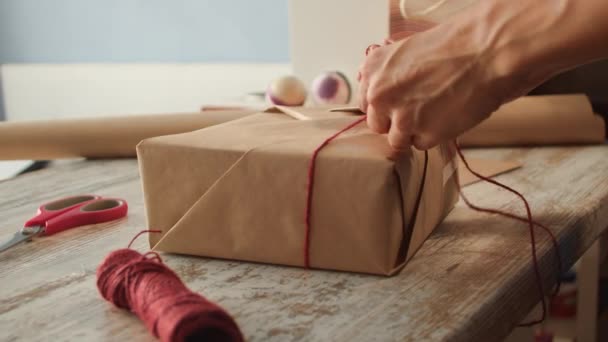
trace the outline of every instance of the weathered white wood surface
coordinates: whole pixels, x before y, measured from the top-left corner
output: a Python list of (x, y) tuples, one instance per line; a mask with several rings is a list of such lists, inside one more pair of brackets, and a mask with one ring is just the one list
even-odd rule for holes
[[(252, 341), (321, 340), (352, 341), (412, 341), (433, 340), (482, 341), (501, 340), (520, 321), (538, 300), (532, 269), (528, 232), (525, 225), (501, 218), (472, 212), (460, 203), (400, 274), (391, 278), (273, 266), (170, 255), (163, 255), (164, 259), (192, 289), (219, 303), (234, 315), (248, 339)], [(95, 285), (95, 269), (104, 256), (112, 250), (125, 246), (135, 233), (146, 227), (136, 160), (84, 161), (64, 164), (0, 184), (0, 240), (8, 238), (35, 210), (38, 204), (62, 196), (85, 193), (124, 197), (131, 204), (128, 218), (119, 222), (69, 231), (19, 246), (0, 255), (0, 340), (5, 341), (105, 341), (148, 341), (153, 339), (133, 315), (114, 308), (99, 297)], [(608, 146), (587, 147), (478, 150), (468, 154), (492, 158), (516, 158), (526, 163), (522, 169), (500, 176), (500, 180), (522, 191), (529, 199), (537, 219), (550, 226), (558, 236), (565, 264), (569, 267), (608, 225)], [(523, 206), (513, 195), (486, 184), (479, 183), (466, 188), (471, 200), (481, 205), (523, 213)], [(539, 254), (547, 286), (555, 278), (556, 262), (546, 235), (539, 231)], [(143, 237), (134, 246), (141, 250), (147, 249)]]

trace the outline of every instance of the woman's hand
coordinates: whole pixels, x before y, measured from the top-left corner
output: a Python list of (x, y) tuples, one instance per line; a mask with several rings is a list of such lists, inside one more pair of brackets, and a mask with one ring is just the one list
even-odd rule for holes
[[(368, 126), (375, 132), (388, 134), (389, 143), (396, 150), (408, 149), (412, 145), (419, 149), (427, 149), (454, 138), (483, 120), (505, 102), (523, 95), (567, 65), (556, 59), (560, 40), (556, 37), (567, 19), (564, 1), (555, 0), (539, 2), (516, 0), (499, 0), (485, 2), (445, 23), (408, 37), (400, 41), (371, 49), (360, 69), (360, 88), (359, 99), (360, 109), (368, 114)], [(568, 46), (563, 46), (564, 51), (568, 51)]]
[(404, 150), (412, 145), (419, 149), (428, 149), (443, 141), (453, 138), (483, 120), (499, 106), (505, 98), (492, 71), (491, 60), (484, 55), (483, 46), (479, 46), (470, 32), (465, 31), (455, 32), (447, 25), (433, 28), (395, 43), (371, 49), (360, 70), (361, 79), (359, 99), (361, 110), (367, 113), (369, 127), (375, 132), (388, 134), (389, 143), (396, 150)]

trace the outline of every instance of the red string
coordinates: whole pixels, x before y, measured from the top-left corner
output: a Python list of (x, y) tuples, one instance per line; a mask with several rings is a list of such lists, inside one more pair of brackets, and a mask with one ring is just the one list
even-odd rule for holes
[(543, 229), (549, 236), (552, 242), (558, 261), (558, 276), (557, 285), (552, 295), (556, 295), (559, 290), (560, 285), (560, 281), (559, 277), (562, 273), (562, 266), (561, 255), (559, 251), (559, 246), (556, 238), (549, 228), (533, 220), (530, 206), (526, 198), (520, 193), (512, 188), (480, 174), (471, 168), (457, 143), (454, 143), (458, 154), (460, 158), (467, 170), (480, 179), (487, 182), (502, 188), (518, 196), (524, 204), (526, 209), (526, 217), (521, 217), (501, 210), (485, 208), (472, 204), (464, 194), (459, 183), (458, 186), (461, 196), (467, 206), (473, 210), (487, 213), (500, 215), (509, 218), (528, 223), (529, 227), (531, 246), (531, 251), (533, 262), (533, 268), (540, 297), (542, 306), (542, 311), (541, 318), (533, 321), (520, 324), (520, 326), (531, 326), (542, 322), (546, 319), (547, 313), (546, 302), (544, 288), (537, 255), (536, 244), (536, 240), (534, 230), (535, 225)]
[[(142, 320), (149, 331), (163, 342), (212, 341), (240, 342), (244, 339), (236, 323), (230, 315), (220, 307), (187, 288), (175, 273), (164, 264), (158, 254), (154, 252), (149, 252), (143, 255), (131, 249), (119, 249), (109, 254), (97, 269), (97, 286), (102, 297), (112, 303), (117, 307), (131, 311)], [(140, 236), (145, 233), (159, 233), (158, 229), (139, 232), (131, 241), (129, 247)]]
[[(496, 209), (484, 208), (473, 204), (464, 194), (459, 183), (457, 185), (461, 196), (466, 205), (473, 210), (498, 215), (527, 223), (529, 227), (531, 246), (531, 251), (533, 262), (533, 269), (542, 306), (542, 314), (540, 319), (525, 323), (520, 324), (520, 326), (531, 326), (542, 322), (546, 319), (547, 313), (547, 307), (543, 283), (538, 260), (536, 245), (536, 238), (534, 230), (534, 226), (538, 226), (548, 234), (552, 242), (553, 246), (558, 262), (558, 277), (563, 273), (562, 271), (561, 255), (559, 251), (559, 246), (556, 238), (549, 228), (537, 222), (533, 218), (529, 203), (525, 197), (520, 193), (512, 188), (480, 174), (471, 168), (458, 145), (454, 143), (459, 156), (467, 170), (480, 179), (502, 188), (518, 196), (522, 201), (526, 209), (526, 218)], [(314, 150), (309, 164), (308, 173), (307, 195), (305, 213), (305, 222), (304, 265), (306, 268), (310, 268), (310, 244), (312, 228), (311, 223), (312, 207), (316, 162), (319, 152), (332, 141), (345, 132), (363, 122), (368, 118), (365, 116), (360, 119), (350, 124), (325, 140)], [(412, 219), (415, 223), (415, 219), (418, 210), (418, 206), (422, 196), (428, 161), (428, 152), (425, 151), (425, 169)], [(557, 285), (552, 295), (556, 295), (560, 287), (559, 277), (557, 283)]]
[[(548, 234), (552, 242), (558, 261), (558, 277), (562, 274), (561, 256), (559, 250), (559, 246), (556, 238), (549, 228), (537, 222), (533, 219), (529, 203), (525, 197), (520, 193), (512, 188), (480, 174), (471, 168), (463, 154), (459, 146), (455, 143), (457, 153), (462, 161), (467, 170), (480, 179), (487, 182), (502, 188), (518, 196), (522, 201), (526, 209), (526, 217), (522, 217), (506, 212), (500, 210), (480, 207), (472, 203), (463, 193), (460, 184), (457, 184), (462, 198), (466, 205), (472, 209), (477, 211), (500, 215), (509, 218), (528, 223), (529, 227), (531, 246), (531, 251), (533, 262), (533, 267), (542, 307), (542, 314), (540, 319), (525, 323), (520, 324), (520, 326), (531, 326), (542, 322), (546, 319), (547, 313), (547, 307), (543, 283), (538, 260), (536, 245), (536, 238), (534, 230), (534, 226), (538, 226)], [(310, 253), (311, 225), (312, 205), (314, 185), (316, 160), (320, 151), (340, 135), (366, 120), (366, 115), (364, 117), (350, 124), (328, 138), (315, 149), (310, 160), (308, 172), (307, 198), (305, 212), (305, 224), (306, 228), (304, 250), (304, 266), (310, 269)], [(428, 159), (428, 154), (425, 154), (425, 170), (419, 191), (414, 215), (417, 215), (417, 210), (422, 194)], [(560, 285), (559, 277), (553, 295), (558, 293)], [(415, 217), (411, 221), (415, 221)]]
[(310, 250), (311, 228), (311, 222), (313, 194), (315, 175), (316, 160), (320, 151), (332, 141), (345, 132), (367, 120), (367, 116), (363, 116), (363, 117), (350, 124), (325, 140), (315, 149), (309, 162), (307, 190), (305, 213), (305, 224), (306, 228), (305, 232), (304, 255), (304, 265), (306, 268), (310, 268)]
[[(367, 116), (363, 116), (362, 118), (350, 124), (328, 138), (315, 149), (310, 160), (308, 171), (307, 196), (305, 212), (305, 223), (306, 229), (305, 233), (304, 254), (304, 265), (306, 268), (310, 268), (310, 255), (311, 223), (312, 207), (316, 162), (319, 152), (332, 141), (345, 132), (353, 128), (367, 119)], [(425, 151), (425, 156), (423, 169), (423, 173), (420, 186), (418, 192), (412, 215), (408, 229), (411, 230), (415, 224), (425, 184), (428, 165), (428, 151)]]
[(146, 233), (162, 233), (162, 231), (160, 230), (142, 230), (132, 238), (132, 239), (128, 245), (127, 248), (131, 248), (132, 244), (142, 235)]

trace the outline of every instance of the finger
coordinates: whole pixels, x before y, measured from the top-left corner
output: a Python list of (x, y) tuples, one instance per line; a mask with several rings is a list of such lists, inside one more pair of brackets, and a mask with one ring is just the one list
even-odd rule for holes
[(390, 127), (388, 134), (388, 140), (389, 144), (393, 149), (398, 151), (407, 150), (411, 147), (411, 143), (412, 137), (410, 132), (403, 127), (403, 125), (399, 125), (397, 122), (393, 122)]
[(360, 65), (358, 69), (357, 80), (359, 82), (361, 82), (363, 78), (363, 73), (365, 66), (365, 59), (361, 65)]
[(388, 133), (391, 125), (389, 116), (386, 113), (386, 111), (378, 111), (373, 105), (369, 105), (367, 113), (367, 121), (369, 128), (373, 131), (377, 133), (381, 134)]
[(395, 34), (390, 38), (390, 42), (392, 43), (406, 39), (417, 33), (416, 31), (402, 31), (400, 32)]
[(416, 135), (412, 137), (412, 145), (417, 149), (422, 151), (430, 149), (438, 145), (439, 141), (431, 136), (427, 135)]
[(409, 149), (401, 150), (391, 149), (387, 155), (388, 159), (395, 161), (404, 156), (411, 155), (412, 151), (412, 150), (408, 148)]
[(371, 44), (366, 48), (365, 55), (367, 56), (374, 50), (381, 47), (379, 44)]
[(389, 45), (395, 42), (391, 39), (393, 38), (385, 38), (383, 41), (383, 45)]
[(367, 99), (367, 94), (369, 86), (369, 80), (364, 72), (365, 68), (365, 61), (359, 68), (359, 90), (357, 99), (359, 103), (359, 108), (363, 113), (367, 113), (367, 108), (368, 104)]
[(359, 84), (359, 90), (358, 97), (359, 107), (362, 112), (367, 113), (368, 107), (367, 95), (369, 84), (368, 80), (364, 77), (362, 75), (362, 77)]

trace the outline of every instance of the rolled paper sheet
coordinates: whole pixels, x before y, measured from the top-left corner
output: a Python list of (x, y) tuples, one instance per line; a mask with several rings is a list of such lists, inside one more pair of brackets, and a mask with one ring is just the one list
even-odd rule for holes
[(606, 140), (605, 129), (605, 123), (602, 117), (594, 113), (588, 98), (583, 95), (551, 95), (547, 96), (533, 96), (523, 97), (504, 105), (479, 125), (464, 133), (459, 139), (460, 146), (471, 147), (513, 146), (546, 145), (588, 144), (602, 143)]
[[(256, 109), (227, 111), (212, 111), (200, 113), (137, 115), (132, 116), (21, 122), (8, 122), (0, 123), (0, 160), (36, 159), (41, 160), (82, 157), (99, 158), (132, 157), (136, 156), (135, 147), (141, 140), (152, 137), (188, 132), (223, 123), (244, 117), (260, 111)], [(546, 96), (523, 97), (503, 106), (489, 118), (460, 137), (459, 142), (463, 147), (477, 146), (481, 147), (504, 146), (577, 144), (603, 143), (605, 139), (605, 124), (602, 118), (594, 114), (586, 95), (552, 95)], [(310, 110), (301, 108), (296, 112), (305, 118)], [(333, 117), (334, 113), (327, 113), (327, 117)], [(351, 112), (341, 115), (353, 115)], [(320, 118), (318, 114), (313, 117)]]
[[(584, 144), (601, 144), (606, 140), (605, 127), (605, 121), (601, 116), (594, 113), (589, 100), (585, 95), (560, 95), (528, 96), (520, 98), (502, 106), (488, 118), (480, 124), (461, 135), (458, 140), (462, 147), (483, 147)], [(362, 114), (358, 107), (331, 108), (330, 112), (345, 112)]]
[(152, 137), (188, 132), (223, 123), (244, 117), (256, 112), (256, 110), (240, 110), (236, 111), (222, 111), (170, 114), (136, 115), (117, 117), (107, 117), (80, 119), (68, 119), (41, 121), (17, 122), (8, 122), (0, 123), (0, 160), (25, 160), (33, 159), (42, 160), (83, 157), (96, 158), (134, 157), (136, 153), (136, 146), (141, 140)]

